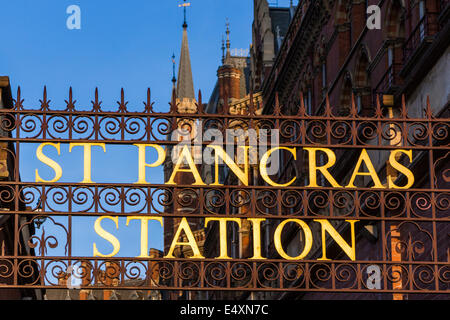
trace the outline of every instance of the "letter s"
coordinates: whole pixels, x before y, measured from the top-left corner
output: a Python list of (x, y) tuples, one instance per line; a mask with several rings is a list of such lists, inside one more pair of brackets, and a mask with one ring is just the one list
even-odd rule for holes
[(106, 255), (101, 254), (98, 250), (95, 242), (93, 245), (93, 256), (96, 257), (112, 257), (116, 255), (119, 251), (120, 249), (120, 243), (118, 239), (110, 233), (104, 230), (101, 226), (101, 222), (105, 219), (109, 219), (114, 221), (117, 229), (119, 228), (118, 223), (118, 216), (114, 217), (107, 216), (103, 216), (98, 218), (95, 222), (94, 228), (96, 233), (101, 237), (109, 242), (113, 245), (113, 250), (110, 254)]
[(56, 182), (61, 178), (62, 174), (62, 170), (60, 165), (53, 160), (49, 158), (43, 154), (43, 148), (48, 145), (49, 146), (53, 146), (57, 151), (59, 156), (60, 154), (60, 143), (55, 144), (53, 143), (43, 143), (37, 148), (36, 155), (39, 160), (50, 167), (55, 171), (55, 177), (51, 180), (45, 180), (40, 177), (38, 171), (38, 169), (35, 170), (35, 178), (36, 182), (46, 182), (51, 183)]

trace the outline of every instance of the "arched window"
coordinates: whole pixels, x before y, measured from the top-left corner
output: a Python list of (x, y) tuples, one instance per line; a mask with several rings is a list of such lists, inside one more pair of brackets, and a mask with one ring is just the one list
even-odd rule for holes
[(370, 92), (371, 94), (368, 72), (367, 70), (369, 66), (369, 57), (365, 47), (364, 46), (361, 50), (359, 58), (354, 72), (355, 78), (355, 86), (354, 90), (355, 94), (355, 100), (358, 114), (362, 111), (363, 107), (370, 104)]
[(351, 99), (353, 90), (353, 86), (350, 74), (348, 72), (346, 76), (345, 75), (344, 81), (341, 92), (340, 99), (340, 105), (339, 110), (338, 112), (340, 116), (348, 115), (351, 105)]
[(387, 12), (387, 16), (385, 25), (386, 35), (388, 39), (395, 39), (404, 38), (405, 34), (405, 24), (404, 13), (405, 11), (401, 1), (399, 0), (391, 0), (391, 2)]
[(401, 84), (401, 79), (399, 75), (401, 64), (405, 56), (405, 53), (403, 48), (405, 41), (405, 15), (406, 11), (403, 4), (403, 1), (399, 0), (390, 0), (387, 9), (385, 24), (385, 36), (387, 43), (385, 59), (386, 63), (386, 71), (382, 86), (379, 91), (385, 92), (397, 87)]
[(368, 80), (368, 75), (367, 71), (369, 64), (369, 60), (367, 52), (363, 49), (361, 52), (357, 66), (355, 72), (355, 83), (357, 87), (365, 87), (369, 85)]

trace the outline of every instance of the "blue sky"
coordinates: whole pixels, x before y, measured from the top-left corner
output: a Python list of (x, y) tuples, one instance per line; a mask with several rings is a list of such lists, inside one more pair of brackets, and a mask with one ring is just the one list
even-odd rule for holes
[[(177, 62), (181, 45), (183, 12), (177, 5), (182, 1), (170, 0), (163, 1), (145, 0), (115, 1), (104, 0), (17, 0), (2, 2), (0, 14), (3, 45), (0, 49), (0, 75), (6, 75), (10, 77), (14, 98), (18, 86), (21, 86), (25, 106), (37, 108), (43, 92), (43, 85), (47, 87), (51, 108), (62, 109), (68, 96), (69, 86), (73, 87), (77, 108), (90, 110), (95, 88), (98, 87), (104, 110), (116, 110), (121, 88), (124, 88), (129, 111), (143, 110), (147, 87), (151, 88), (156, 111), (167, 111), (171, 93), (172, 64), (171, 57), (175, 52)], [(195, 91), (202, 90), (204, 100), (208, 100), (216, 81), (216, 72), (221, 60), (221, 40), (225, 30), (225, 22), (228, 17), (231, 27), (231, 48), (248, 49), (251, 42), (251, 27), (253, 19), (253, 0), (191, 0), (192, 5), (188, 10), (188, 32)], [(137, 175), (137, 165), (122, 165), (137, 155), (131, 147), (120, 148), (107, 145), (107, 154), (99, 150), (94, 152), (93, 170), (96, 182), (135, 182)], [(107, 253), (112, 248), (93, 232), (93, 218), (84, 218), (74, 221), (74, 255), (92, 256), (92, 244), (97, 241), (100, 251)], [(59, 158), (51, 147), (46, 153), (62, 165), (64, 172), (61, 182), (79, 182), (82, 175), (81, 147), (69, 155), (67, 146), (62, 146), (62, 153)], [(114, 230), (113, 224), (105, 223), (105, 229), (117, 235), (123, 245), (119, 256), (137, 256), (139, 252), (139, 228), (137, 222), (127, 228), (121, 219), (119, 231)], [(21, 148), (21, 177), (23, 181), (34, 181), (34, 171), (38, 168), (43, 176), (50, 177), (52, 172), (34, 158), (37, 145), (30, 145)], [(66, 10), (69, 5), (78, 5), (81, 9), (81, 30), (69, 30), (66, 26), (67, 15)], [(162, 249), (162, 237), (160, 228), (150, 227), (150, 246)], [(151, 176), (162, 180), (162, 169)], [(288, 6), (289, 0), (279, 0), (279, 6)], [(46, 223), (47, 233), (53, 227)], [(58, 248), (52, 254), (61, 254)]]
[[(68, 87), (72, 86), (80, 106), (88, 104), (93, 96), (94, 88), (98, 86), (104, 105), (114, 107), (123, 86), (131, 108), (142, 108), (147, 86), (151, 88), (159, 109), (165, 110), (170, 97), (172, 71), (171, 58), (173, 52), (178, 58), (181, 44), (183, 13), (176, 0), (157, 1), (139, 0), (124, 1), (86, 0), (82, 1), (68, 0), (17, 0), (3, 3), (0, 17), (3, 27), (3, 47), (0, 51), (0, 73), (10, 76), (14, 91), (20, 85), (28, 104), (35, 104), (42, 95), (42, 87), (46, 85), (54, 106), (62, 104), (68, 93)], [(189, 36), (195, 90), (201, 89), (205, 98), (209, 96), (215, 83), (217, 70), (221, 57), (221, 38), (225, 31), (226, 17), (230, 19), (232, 48), (248, 48), (251, 42), (251, 25), (253, 18), (253, 1), (231, 0), (191, 0), (192, 6), (188, 10)], [(66, 8), (73, 3), (81, 7), (81, 30), (69, 30), (66, 26)]]

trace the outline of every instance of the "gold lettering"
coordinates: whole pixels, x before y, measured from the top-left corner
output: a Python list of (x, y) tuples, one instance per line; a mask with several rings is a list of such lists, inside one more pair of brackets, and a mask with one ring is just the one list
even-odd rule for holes
[[(349, 183), (346, 187), (347, 188), (356, 188), (354, 185), (354, 181), (356, 177), (356, 176), (360, 175), (367, 176), (371, 176), (374, 183), (374, 186), (371, 188), (385, 188), (381, 183), (374, 167), (366, 150), (362, 148), (362, 151), (355, 168)], [(359, 170), (363, 161), (366, 165), (368, 169), (368, 172), (359, 172)]]
[(415, 181), (414, 175), (409, 169), (398, 162), (396, 158), (398, 153), (403, 153), (407, 155), (411, 163), (412, 161), (412, 150), (407, 151), (405, 150), (393, 150), (390, 155), (389, 159), (389, 163), (393, 168), (402, 173), (406, 176), (408, 181), (406, 185), (402, 187), (395, 185), (391, 175), (388, 175), (388, 188), (409, 189), (414, 183), (414, 179)]
[(106, 152), (105, 143), (70, 143), (69, 150), (69, 152), (72, 152), (72, 148), (75, 147), (80, 146), (84, 148), (84, 177), (82, 182), (80, 183), (94, 183), (91, 179), (91, 170), (92, 154), (91, 150), (92, 146), (97, 146), (102, 147), (104, 152)]
[[(183, 217), (176, 233), (173, 240), (168, 253), (164, 258), (174, 258), (173, 253), (177, 245), (178, 246), (190, 246), (193, 252), (193, 256), (189, 258), (198, 259), (202, 259), (204, 258), (201, 254), (197, 244), (195, 238), (187, 221), (186, 218)], [(177, 242), (183, 230), (186, 235), (188, 242)]]
[[(295, 176), (290, 182), (283, 184), (279, 184), (275, 182), (271, 179), (270, 178), (267, 172), (267, 163), (269, 158), (274, 151), (279, 150), (286, 150), (290, 152), (294, 156), (294, 160), (296, 160), (296, 148), (278, 147), (269, 150), (265, 153), (261, 159), (260, 164), (260, 172), (261, 176), (269, 185), (277, 187), (286, 187), (290, 185), (295, 182), (296, 178)], [(283, 165), (285, 164), (280, 164)]]
[(62, 169), (60, 165), (56, 162), (43, 154), (43, 148), (46, 146), (50, 146), (54, 147), (57, 151), (59, 156), (60, 154), (60, 143), (42, 143), (37, 149), (36, 154), (38, 159), (45, 164), (50, 167), (55, 171), (55, 175), (53, 179), (51, 180), (45, 180), (40, 177), (38, 171), (38, 169), (35, 170), (35, 178), (36, 182), (42, 182), (53, 183), (58, 181), (62, 176)]
[[(307, 187), (319, 187), (317, 184), (317, 171), (320, 171), (331, 185), (337, 188), (341, 187), (332, 176), (329, 172), (328, 169), (334, 165), (336, 161), (336, 157), (333, 151), (327, 148), (304, 148), (304, 150), (308, 151), (309, 155), (309, 177), (310, 183)], [(316, 155), (317, 151), (325, 152), (328, 158), (328, 163), (321, 166), (317, 166)]]
[(356, 260), (355, 247), (356, 249), (355, 242), (355, 231), (354, 227), (355, 223), (360, 220), (344, 220), (351, 224), (351, 246), (348, 245), (342, 237), (330, 223), (328, 220), (322, 219), (315, 219), (314, 221), (320, 223), (322, 228), (322, 252), (323, 254), (321, 258), (317, 260), (331, 260), (326, 257), (326, 233), (327, 231), (330, 235), (343, 250), (352, 261)]
[[(147, 183), (146, 178), (146, 167), (155, 167), (159, 166), (163, 164), (165, 159), (165, 150), (160, 145), (152, 144), (133, 144), (139, 148), (138, 151), (139, 158), (138, 159), (138, 180), (135, 184), (145, 184)], [(149, 164), (148, 164), (144, 161), (146, 161), (145, 150), (146, 152), (146, 147), (150, 147), (154, 148), (157, 152), (158, 154), (158, 158), (155, 163)]]
[(162, 227), (163, 223), (163, 218), (161, 217), (135, 217), (127, 216), (126, 226), (128, 226), (130, 221), (133, 220), (140, 220), (141, 222), (141, 252), (138, 258), (149, 258), (148, 237), (148, 221), (150, 220), (159, 221)]
[[(301, 220), (297, 219), (287, 219), (277, 226), (274, 235), (274, 241), (275, 247), (280, 256), (288, 260), (300, 260), (304, 258), (310, 251), (312, 247), (313, 239), (311, 230), (307, 224)], [(281, 235), (285, 225), (291, 222), (296, 223), (302, 228), (305, 235), (305, 243), (304, 248), (301, 254), (296, 257), (292, 257), (287, 254), (282, 247)]]
[(267, 219), (261, 218), (248, 218), (249, 219), (246, 219), (252, 223), (253, 235), (253, 250), (254, 254), (252, 258), (249, 259), (264, 259), (261, 254), (261, 223)]
[(101, 254), (98, 250), (95, 242), (93, 245), (93, 256), (96, 257), (112, 257), (116, 255), (119, 251), (120, 249), (120, 243), (118, 239), (110, 233), (104, 230), (101, 226), (101, 222), (105, 219), (109, 219), (115, 222), (116, 227), (117, 229), (119, 228), (118, 223), (118, 217), (103, 216), (98, 218), (95, 222), (94, 227), (95, 232), (101, 237), (109, 242), (113, 245), (113, 250), (110, 254), (106, 255)]
[(216, 258), (219, 259), (232, 259), (228, 256), (227, 237), (227, 222), (233, 222), (237, 223), (240, 228), (241, 226), (241, 219), (237, 218), (205, 218), (205, 227), (207, 226), (210, 221), (218, 221), (219, 223), (220, 253), (219, 257)]
[[(187, 145), (184, 145), (171, 176), (169, 180), (169, 181), (165, 183), (169, 185), (173, 185), (177, 184), (174, 181), (175, 177), (178, 172), (190, 172), (193, 174), (195, 181), (194, 185), (205, 185), (198, 171), (191, 154)], [(184, 158), (185, 160), (186, 158), (189, 168), (190, 169), (185, 169), (179, 168), (182, 166)]]
[(212, 185), (220, 185), (219, 180), (219, 158), (221, 158), (230, 169), (238, 178), (245, 186), (248, 186), (248, 170), (249, 166), (248, 151), (249, 146), (240, 146), (244, 148), (244, 170), (241, 170), (237, 164), (233, 161), (222, 147), (217, 145), (208, 145), (207, 147), (213, 148), (215, 151), (215, 181)]

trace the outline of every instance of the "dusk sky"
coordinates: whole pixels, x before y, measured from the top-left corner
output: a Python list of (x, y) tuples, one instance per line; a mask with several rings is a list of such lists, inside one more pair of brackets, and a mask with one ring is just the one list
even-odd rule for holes
[[(124, 88), (129, 111), (143, 110), (147, 87), (151, 88), (156, 111), (168, 111), (171, 92), (172, 65), (171, 56), (175, 52), (178, 71), (178, 63), (182, 33), (183, 11), (178, 5), (181, 1), (134, 0), (130, 1), (80, 0), (17, 0), (3, 2), (0, 14), (0, 19), (3, 26), (3, 45), (0, 51), (0, 75), (9, 75), (14, 98), (20, 84), (25, 107), (38, 108), (45, 84), (47, 88), (51, 109), (65, 109), (64, 100), (68, 98), (69, 86), (73, 87), (77, 109), (90, 109), (95, 87), (99, 88), (100, 99), (104, 110), (117, 110), (117, 101), (120, 97), (120, 88)], [(189, 43), (195, 91), (202, 90), (204, 100), (208, 100), (217, 79), (216, 72), (221, 60), (221, 40), (225, 32), (226, 17), (229, 19), (231, 32), (231, 48), (248, 49), (251, 42), (251, 24), (253, 20), (253, 0), (192, 0), (187, 14)], [(108, 145), (106, 154), (99, 149), (93, 152), (93, 175), (96, 182), (135, 182), (137, 175), (137, 163), (130, 163), (130, 158), (135, 156), (133, 149), (124, 149)], [(74, 223), (74, 255), (92, 256), (92, 244), (96, 241), (100, 251), (110, 252), (111, 246), (93, 232), (93, 218), (84, 218)], [(45, 152), (59, 161), (65, 172), (60, 182), (79, 182), (82, 175), (82, 153), (80, 148), (69, 154), (67, 146), (62, 146), (60, 158), (52, 148)], [(117, 235), (123, 245), (119, 256), (137, 256), (139, 252), (139, 223), (125, 227), (125, 221), (121, 219), (119, 231), (115, 230), (113, 223), (104, 222), (105, 228)], [(21, 180), (34, 181), (35, 168), (44, 176), (49, 177), (54, 173), (35, 158), (36, 145), (30, 144), (21, 148)], [(81, 10), (81, 30), (69, 30), (65, 24), (69, 16), (65, 10), (71, 5), (78, 5)], [(151, 227), (150, 246), (162, 249), (161, 228)], [(151, 174), (154, 183), (162, 183), (162, 168)], [(278, 1), (278, 6), (289, 6), (289, 0)], [(46, 221), (47, 232), (52, 228)], [(54, 254), (63, 253), (57, 249)]]

